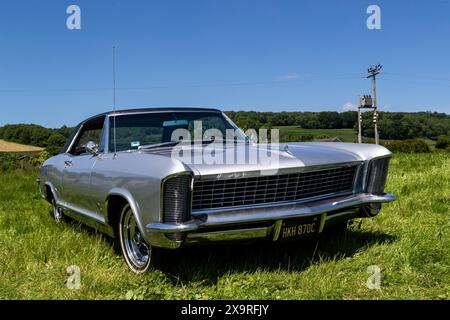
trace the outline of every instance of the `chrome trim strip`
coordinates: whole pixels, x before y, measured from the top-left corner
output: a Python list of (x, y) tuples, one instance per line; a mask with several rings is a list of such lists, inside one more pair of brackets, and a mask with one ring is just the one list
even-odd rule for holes
[(60, 207), (71, 211), (77, 214), (96, 221), (103, 224), (106, 224), (105, 220), (103, 216), (95, 213), (96, 212), (91, 212), (84, 209), (79, 208), (62, 201), (57, 201), (56, 204)]
[(148, 225), (145, 227), (148, 232), (175, 233), (180, 232), (184, 232), (193, 231), (198, 229), (205, 223), (200, 220), (191, 220), (187, 222), (182, 224), (159, 223), (152, 223)]
[[(337, 163), (333, 163), (311, 166), (307, 166), (301, 167), (297, 166), (284, 168), (279, 168), (276, 175), (279, 175), (295, 173), (301, 173), (331, 169), (347, 167), (357, 167), (360, 165), (364, 165), (364, 161), (356, 160), (356, 161)], [(213, 174), (197, 176), (195, 177), (196, 181), (202, 181), (225, 180), (231, 180), (235, 178), (223, 178), (223, 173), (216, 173), (218, 174)], [(232, 173), (233, 175), (240, 174), (239, 178), (243, 178), (258, 177), (262, 176), (262, 172), (265, 170), (254, 170), (252, 171), (237, 171)], [(267, 169), (268, 173), (274, 170), (272, 169)]]
[(166, 113), (197, 113), (201, 112), (210, 113), (223, 113), (219, 110), (214, 110), (210, 109), (202, 110), (204, 109), (190, 110), (181, 108), (177, 110), (176, 108), (175, 109), (159, 110), (147, 110), (139, 111), (139, 109), (132, 111), (123, 111), (125, 112), (118, 111), (109, 113), (108, 116), (121, 116), (128, 115), (145, 114)]
[(62, 209), (64, 214), (80, 222), (85, 224), (106, 234), (111, 237), (115, 237), (113, 228), (102, 219), (104, 218), (88, 211), (77, 208), (66, 203), (56, 202), (57, 206)]
[(165, 234), (153, 232), (154, 233), (148, 233), (146, 239), (152, 246), (166, 249), (170, 249), (172, 250), (177, 249), (181, 247), (182, 243), (181, 241), (174, 241), (167, 238)]
[(354, 214), (354, 212), (350, 211), (346, 211), (339, 213), (331, 215), (331, 216), (326, 215), (324, 222), (324, 226), (326, 221), (333, 220), (333, 219), (348, 215)]
[(77, 132), (74, 136), (72, 140), (66, 150), (64, 150), (64, 153), (70, 155), (69, 152), (73, 147), (74, 144), (81, 132), (85, 124), (85, 122), (81, 123), (79, 128)]
[(213, 241), (211, 242), (227, 241), (242, 240), (249, 239), (266, 238), (270, 233), (271, 228), (267, 227), (261, 227), (263, 228), (243, 229), (239, 229), (222, 231), (218, 231), (199, 233), (194, 233), (188, 234), (187, 239), (188, 244), (189, 243), (204, 242)]
[(286, 219), (309, 216), (320, 214), (325, 214), (328, 212), (371, 203), (382, 203), (394, 201), (397, 197), (392, 194), (377, 195), (367, 194), (359, 194), (343, 197), (336, 201), (331, 202), (326, 200), (302, 205), (295, 205), (281, 206), (274, 210), (270, 208), (265, 208), (245, 210), (240, 210), (232, 212), (226, 212), (207, 215), (202, 216), (203, 219), (198, 218), (182, 224), (176, 224), (154, 223), (148, 224), (145, 228), (148, 233), (172, 233), (193, 231), (202, 228), (235, 224), (256, 222)]
[[(103, 136), (105, 146), (103, 147), (105, 148), (103, 154), (106, 154), (104, 155), (111, 153), (109, 149), (110, 137), (110, 117), (108, 116), (106, 116), (103, 128), (102, 136)], [(112, 151), (114, 151), (113, 149)]]

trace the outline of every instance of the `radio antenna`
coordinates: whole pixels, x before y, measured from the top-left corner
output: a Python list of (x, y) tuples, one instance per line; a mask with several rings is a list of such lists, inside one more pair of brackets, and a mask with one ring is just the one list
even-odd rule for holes
[(117, 47), (113, 46), (113, 114), (114, 112), (113, 119), (113, 129), (114, 149), (114, 156), (115, 158), (117, 154), (116, 141), (116, 59), (115, 54), (116, 48)]

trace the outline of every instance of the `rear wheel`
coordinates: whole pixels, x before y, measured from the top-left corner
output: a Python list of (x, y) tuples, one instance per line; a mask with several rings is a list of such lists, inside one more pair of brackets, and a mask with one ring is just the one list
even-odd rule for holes
[(128, 203), (122, 209), (119, 221), (118, 230), (120, 246), (122, 254), (127, 264), (132, 271), (136, 273), (141, 274), (148, 272), (153, 269), (157, 255), (157, 248), (154, 248), (146, 242), (142, 235), (132, 210)]

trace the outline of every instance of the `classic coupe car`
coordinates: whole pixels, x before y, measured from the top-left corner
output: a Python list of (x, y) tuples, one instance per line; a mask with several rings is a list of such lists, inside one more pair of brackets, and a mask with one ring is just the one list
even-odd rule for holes
[[(262, 240), (280, 242), (312, 237), (335, 227), (344, 231), (350, 218), (373, 217), (381, 210), (381, 203), (393, 201), (396, 196), (383, 192), (391, 154), (386, 148), (376, 145), (328, 142), (308, 143), (281, 143), (275, 149), (269, 144), (258, 144), (248, 137), (221, 111), (214, 109), (192, 108), (157, 108), (114, 111), (91, 117), (78, 125), (69, 138), (61, 153), (47, 160), (41, 167), (38, 180), (41, 195), (52, 204), (52, 214), (58, 223), (65, 217), (70, 217), (114, 237), (130, 269), (138, 274), (151, 270), (162, 249), (176, 249), (183, 246), (230, 241)], [(269, 149), (272, 156), (277, 155), (276, 169), (272, 163), (208, 163), (204, 161), (185, 161), (172, 152), (181, 146), (184, 154), (202, 154), (213, 142), (216, 146), (215, 154), (260, 152)], [(191, 133), (201, 120), (203, 133), (214, 128), (216, 134), (196, 139), (185, 135), (179, 136), (180, 129)], [(220, 140), (216, 138), (217, 132), (225, 134), (225, 130), (235, 130), (236, 134), (229, 144), (229, 138)]]

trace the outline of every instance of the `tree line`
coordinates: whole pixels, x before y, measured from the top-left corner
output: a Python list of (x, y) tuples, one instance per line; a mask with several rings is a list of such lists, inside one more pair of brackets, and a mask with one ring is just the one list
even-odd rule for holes
[[(339, 129), (344, 128), (357, 130), (358, 125), (357, 120), (358, 116), (356, 111), (339, 112), (277, 112), (233, 111), (226, 113), (238, 126), (245, 130), (250, 129), (269, 128), (283, 126), (297, 126), (307, 129)], [(388, 140), (403, 140), (419, 138), (425, 138), (437, 140), (439, 136), (446, 135), (450, 135), (450, 116), (444, 113), (428, 112), (418, 112), (414, 113), (398, 112), (379, 112), (378, 123), (380, 138)], [(364, 136), (373, 137), (374, 134), (372, 113), (368, 112), (363, 114), (362, 127)]]
[(47, 128), (33, 124), (16, 124), (12, 125), (6, 125), (0, 128), (0, 139), (12, 142), (46, 148), (49, 153), (54, 154), (58, 153), (61, 148), (62, 148), (73, 129), (66, 126), (56, 129)]
[[(257, 130), (261, 128), (269, 129), (282, 126), (296, 126), (307, 129), (333, 129), (348, 128), (357, 129), (357, 112), (353, 111), (341, 112), (266, 112), (244, 111), (230, 111), (225, 113), (241, 128), (245, 130), (252, 128)], [(450, 136), (450, 116), (444, 113), (420, 112), (415, 113), (393, 112), (379, 112), (379, 130), (381, 139), (390, 140), (404, 140), (420, 138), (426, 138), (436, 140), (443, 140), (442, 136)], [(55, 129), (47, 128), (33, 124), (16, 124), (0, 127), (0, 139), (13, 142), (46, 148), (51, 154), (57, 153), (62, 147), (73, 129), (66, 126)], [(373, 138), (372, 113), (364, 113), (362, 125), (364, 136)]]

